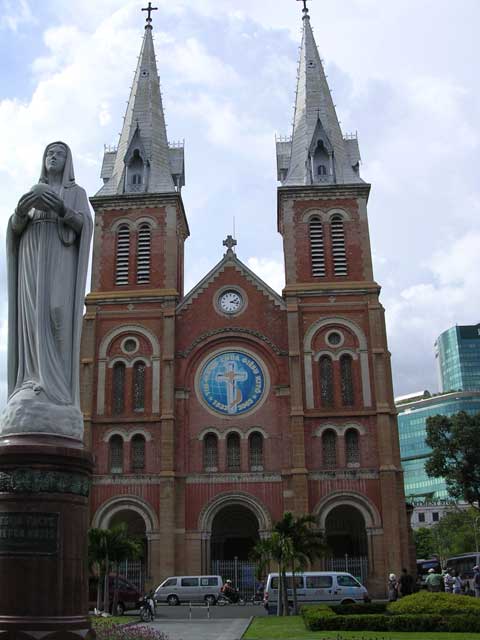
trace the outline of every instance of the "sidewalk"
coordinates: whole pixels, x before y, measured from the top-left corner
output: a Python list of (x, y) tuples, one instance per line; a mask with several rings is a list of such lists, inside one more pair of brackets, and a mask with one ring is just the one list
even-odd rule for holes
[(210, 620), (180, 621), (164, 620), (148, 624), (148, 626), (161, 631), (168, 635), (169, 640), (240, 640), (250, 624), (251, 618), (249, 619), (224, 619)]

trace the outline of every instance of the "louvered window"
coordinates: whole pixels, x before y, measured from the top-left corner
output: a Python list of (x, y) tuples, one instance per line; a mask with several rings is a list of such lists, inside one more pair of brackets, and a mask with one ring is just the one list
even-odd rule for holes
[(312, 273), (313, 277), (323, 277), (326, 275), (325, 268), (325, 260), (323, 238), (322, 223), (319, 217), (313, 217), (310, 222), (310, 243), (311, 251)]
[(145, 363), (141, 362), (137, 362), (134, 366), (133, 371), (133, 391), (134, 411), (140, 412), (145, 410), (145, 385), (146, 367)]
[(207, 434), (204, 439), (203, 462), (205, 471), (217, 471), (218, 467), (218, 440), (216, 435), (212, 434)]
[(354, 402), (354, 387), (353, 383), (352, 358), (350, 355), (343, 355), (340, 359), (341, 388), (342, 404), (345, 406), (353, 406)]
[(128, 285), (129, 271), (130, 236), (130, 231), (128, 225), (122, 225), (118, 228), (117, 235), (116, 258), (116, 279), (115, 281), (116, 285)]
[(332, 249), (334, 273), (335, 276), (345, 276), (348, 274), (345, 244), (344, 223), (342, 217), (339, 215), (334, 215), (331, 219), (331, 227)]
[(110, 452), (110, 473), (123, 473), (123, 438), (119, 435), (115, 435), (110, 438), (109, 444)]
[(333, 406), (334, 400), (333, 367), (332, 359), (328, 356), (322, 356), (319, 363), (320, 375), (320, 382), (321, 402), (322, 406), (327, 407)]
[(144, 471), (145, 467), (145, 438), (141, 435), (137, 434), (132, 438), (131, 445), (131, 459), (132, 471), (138, 473)]
[(137, 284), (145, 284), (150, 282), (151, 250), (151, 227), (147, 224), (142, 224), (139, 229), (138, 234), (137, 259)]
[(249, 459), (250, 467), (251, 471), (263, 471), (263, 436), (259, 433), (251, 433), (249, 440)]
[(360, 462), (359, 433), (354, 429), (349, 429), (346, 433), (345, 437), (346, 455), (346, 460), (347, 464), (356, 464)]
[(125, 365), (120, 362), (114, 365), (112, 375), (113, 379), (112, 388), (112, 405), (113, 413), (117, 415), (124, 412), (125, 388)]
[(335, 467), (337, 462), (337, 453), (336, 449), (337, 437), (334, 431), (328, 430), (323, 433), (322, 439), (322, 451), (323, 465), (327, 467)]
[(227, 441), (227, 471), (240, 471), (240, 439), (239, 434), (233, 433), (228, 436)]

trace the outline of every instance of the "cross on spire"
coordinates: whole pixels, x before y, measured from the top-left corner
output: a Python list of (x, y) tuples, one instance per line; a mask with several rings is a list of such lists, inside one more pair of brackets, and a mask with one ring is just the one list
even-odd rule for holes
[(302, 11), (306, 14), (308, 13), (307, 1), (310, 1), (308, 0), (298, 0), (296, 1), (303, 2), (304, 6)]
[(230, 235), (228, 235), (226, 239), (223, 242), (223, 246), (227, 247), (227, 253), (229, 253), (233, 251), (233, 247), (237, 246), (237, 241)]
[(142, 12), (145, 11), (149, 12), (148, 13), (148, 17), (146, 18), (147, 24), (147, 26), (151, 26), (152, 19), (151, 16), (151, 12), (159, 9), (156, 7), (152, 7), (152, 5), (150, 1), (149, 2), (148, 7), (144, 8), (142, 8)]

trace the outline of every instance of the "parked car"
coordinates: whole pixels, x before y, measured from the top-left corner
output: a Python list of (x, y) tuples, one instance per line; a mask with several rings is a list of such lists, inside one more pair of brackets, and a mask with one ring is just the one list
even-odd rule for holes
[(161, 603), (165, 602), (172, 606), (177, 605), (183, 602), (204, 602), (211, 605), (215, 605), (223, 585), (222, 577), (217, 575), (211, 576), (206, 576), (182, 576), (170, 577), (163, 581), (157, 588), (154, 595), (155, 601)]
[[(135, 586), (124, 578), (120, 576), (118, 578), (118, 597), (116, 615), (123, 615), (125, 611), (139, 608), (137, 603), (142, 599), (142, 595)], [(89, 581), (89, 605), (90, 609), (94, 609), (97, 605), (97, 590), (98, 578), (92, 577)], [(113, 613), (112, 610), (114, 593), (115, 579), (115, 575), (109, 575), (109, 611)], [(102, 607), (103, 605), (103, 587), (102, 589)]]
[[(327, 603), (344, 604), (370, 601), (367, 589), (355, 578), (350, 573), (342, 572), (303, 572), (295, 575), (295, 581), (298, 604), (310, 604)], [(276, 612), (278, 604), (279, 573), (270, 573), (267, 578), (264, 596), (264, 606), (270, 614)], [(293, 579), (291, 573), (287, 573), (287, 588), (289, 604), (293, 605)]]

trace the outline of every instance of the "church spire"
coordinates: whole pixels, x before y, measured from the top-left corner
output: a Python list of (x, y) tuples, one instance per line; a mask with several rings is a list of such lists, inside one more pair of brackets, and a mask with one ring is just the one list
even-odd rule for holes
[(292, 138), (277, 140), (278, 179), (286, 186), (293, 186), (309, 184), (355, 183), (362, 182), (359, 176), (358, 169), (360, 158), (356, 137), (343, 137), (321, 59), (316, 44), (311, 25), (309, 12), (305, 0), (303, 6), (303, 35), (301, 47)]
[(148, 11), (146, 28), (117, 150), (106, 150), (102, 170), (102, 177), (105, 183), (97, 195), (102, 196), (129, 193), (165, 193), (172, 192), (184, 185), (183, 147), (175, 146), (169, 149), (152, 33), (151, 14), (156, 8), (149, 3), (148, 8), (142, 10)]

